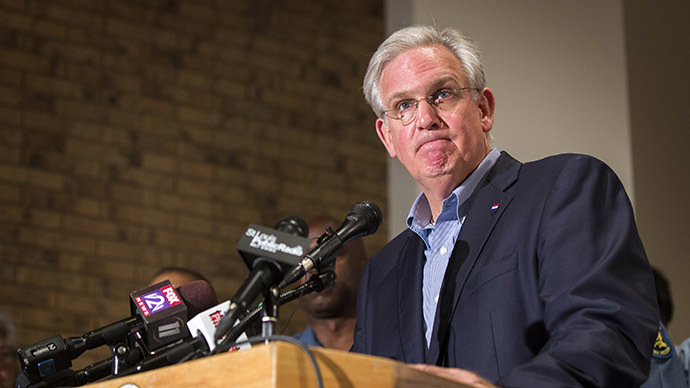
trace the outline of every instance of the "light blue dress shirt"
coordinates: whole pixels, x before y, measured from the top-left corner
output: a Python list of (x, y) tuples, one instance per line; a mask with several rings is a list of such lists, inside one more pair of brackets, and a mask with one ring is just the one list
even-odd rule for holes
[(425, 322), (425, 335), (427, 346), (430, 344), (434, 321), (442, 284), (446, 269), (469, 206), (468, 200), (476, 188), (480, 181), (484, 179), (499, 157), (501, 153), (494, 147), (476, 169), (443, 201), (442, 211), (433, 223), (430, 206), (424, 193), (420, 194), (412, 206), (407, 219), (407, 227), (420, 236), (426, 245), (422, 292), (423, 296), (423, 314)]

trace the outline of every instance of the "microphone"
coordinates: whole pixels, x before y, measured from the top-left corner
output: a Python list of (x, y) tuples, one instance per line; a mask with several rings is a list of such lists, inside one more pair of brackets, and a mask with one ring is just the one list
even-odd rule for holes
[[(196, 281), (182, 286), (175, 290), (168, 280), (130, 293), (132, 315), (121, 320), (84, 334), (80, 337), (63, 338), (59, 335), (20, 349), (16, 352), (29, 381), (33, 383), (71, 367), (71, 361), (90, 349), (107, 344), (111, 346), (126, 341), (131, 334), (144, 332), (142, 336), (146, 339), (148, 349), (158, 348), (176, 341), (189, 335), (185, 326), (188, 313), (196, 313), (217, 303), (217, 297), (211, 286), (206, 281)], [(132, 356), (136, 359), (140, 358), (141, 354)]]
[(117, 374), (118, 377), (125, 376), (158, 368), (176, 364), (189, 359), (192, 356), (198, 353), (202, 355), (208, 353), (209, 349), (206, 340), (201, 336), (186, 339), (181, 342), (150, 357), (140, 361), (130, 369), (124, 370)]
[[(212, 352), (216, 348), (216, 343), (214, 340), (214, 336), (217, 330), (217, 326), (223, 317), (225, 312), (229, 310), (231, 301), (226, 301), (198, 314), (187, 322), (187, 326), (192, 336), (197, 337), (203, 337), (207, 344), (208, 350)], [(238, 341), (247, 340), (247, 335), (240, 331)], [(238, 346), (238, 350), (243, 350), (252, 346), (248, 343), (245, 345)], [(232, 332), (237, 326), (236, 324), (230, 332)], [(246, 329), (246, 325), (242, 330), (243, 331)]]
[(74, 387), (84, 385), (101, 379), (111, 375), (112, 365), (115, 357), (110, 358), (102, 360), (77, 371), (70, 369), (63, 370), (49, 376), (37, 382), (30, 382), (25, 371), (20, 372), (16, 377), (15, 388), (37, 388), (60, 387)]
[[(192, 337), (186, 339), (179, 343), (158, 352), (152, 356), (138, 362), (132, 367), (125, 370), (119, 371), (118, 376), (125, 376), (161, 367), (172, 365), (187, 359), (197, 353), (201, 355), (205, 355), (212, 351), (216, 346), (213, 338), (217, 326), (225, 311), (227, 311), (230, 305), (230, 301), (226, 301), (196, 313), (194, 317), (188, 320), (187, 327)], [(239, 348), (249, 348), (250, 344), (237, 347)], [(246, 340), (246, 335), (239, 337)]]
[(237, 292), (230, 300), (230, 304), (227, 311), (218, 324), (213, 340), (218, 341), (232, 326), (240, 314), (245, 312), (258, 295), (282, 279), (283, 273), (296, 264), (311, 242), (306, 237), (308, 233), (308, 224), (300, 218), (295, 216), (287, 216), (280, 220), (273, 229), (266, 228), (251, 224), (236, 247), (251, 270), (250, 274)]
[(213, 287), (207, 282), (203, 280), (196, 280), (183, 285), (177, 288), (182, 301), (187, 308), (187, 317), (193, 317), (206, 310), (211, 306), (216, 305), (218, 302), (217, 295)]
[[(258, 320), (258, 315), (262, 307), (255, 307), (236, 325), (232, 327), (228, 335), (224, 338), (223, 342), (228, 342), (217, 346), (213, 339), (215, 328), (222, 316), (222, 312), (227, 310), (231, 301), (226, 301), (200, 313), (188, 321), (187, 325), (193, 336), (158, 353), (139, 362), (133, 367), (118, 374), (119, 377), (167, 366), (221, 352), (240, 350), (251, 348), (250, 342), (241, 343), (248, 340), (247, 334), (242, 332)], [(316, 274), (303, 284), (280, 295), (280, 305), (286, 303), (312, 292), (319, 292), (334, 285), (336, 276), (334, 271), (330, 270), (321, 274)], [(241, 342), (228, 349), (228, 345), (233, 342)]]
[[(198, 313), (187, 322), (187, 327), (193, 338), (188, 338), (179, 343), (158, 352), (154, 355), (138, 362), (133, 367), (119, 372), (117, 376), (124, 376), (175, 364), (189, 359), (207, 355), (215, 349), (216, 345), (213, 337), (216, 331), (216, 327), (223, 316), (223, 312), (228, 311), (230, 305), (230, 301), (226, 301)], [(243, 350), (252, 346), (248, 343), (237, 347), (237, 349)], [(248, 337), (243, 333), (238, 340), (244, 340)]]
[(382, 222), (382, 213), (379, 207), (375, 203), (367, 201), (354, 203), (342, 224), (335, 232), (330, 227), (317, 241), (317, 245), (306, 254), (301, 262), (290, 271), (285, 276), (278, 288), (282, 288), (298, 280), (313, 268), (329, 264), (336, 256), (344, 244), (353, 239), (358, 237), (365, 236), (375, 233)]
[[(161, 282), (130, 293), (132, 316), (125, 319), (130, 333), (134, 331), (143, 331), (145, 344), (149, 350), (154, 350), (188, 336), (185, 326), (188, 318), (193, 316), (213, 305), (217, 304), (217, 297), (214, 289), (205, 281), (199, 280), (188, 283), (175, 290), (168, 279)], [(120, 322), (116, 322), (103, 328), (97, 329), (82, 336), (91, 347), (111, 343), (119, 338), (111, 334)], [(128, 334), (119, 336), (120, 340)]]

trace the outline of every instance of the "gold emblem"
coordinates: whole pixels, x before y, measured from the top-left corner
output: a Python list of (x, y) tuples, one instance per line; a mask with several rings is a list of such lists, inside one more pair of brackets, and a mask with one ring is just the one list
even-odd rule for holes
[(653, 351), (653, 355), (658, 358), (665, 358), (669, 356), (671, 352), (672, 348), (668, 344), (666, 339), (662, 335), (661, 331), (659, 331), (654, 345)]

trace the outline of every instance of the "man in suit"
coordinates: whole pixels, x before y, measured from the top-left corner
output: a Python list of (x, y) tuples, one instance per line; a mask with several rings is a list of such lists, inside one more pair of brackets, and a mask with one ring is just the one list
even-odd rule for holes
[(360, 284), (354, 351), (388, 357), (415, 364), (420, 369), (445, 376), (474, 387), (552, 387), (560, 386), (637, 387), (646, 379), (658, 321), (652, 273), (637, 231), (630, 203), (617, 175), (601, 162), (585, 155), (560, 155), (525, 164), (492, 147), (489, 133), (493, 126), (495, 96), (485, 85), (482, 59), (472, 40), (456, 31), (417, 26), (399, 30), (381, 44), (371, 59), (364, 82), (364, 94), (377, 115), (376, 131), (391, 157), (398, 158), (424, 190), (410, 209), (406, 229), (367, 262)]

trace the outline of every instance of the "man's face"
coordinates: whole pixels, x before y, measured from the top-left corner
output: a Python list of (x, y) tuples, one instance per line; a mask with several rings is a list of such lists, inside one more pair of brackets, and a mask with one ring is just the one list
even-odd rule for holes
[[(376, 125), (378, 135), (392, 157), (397, 157), (408, 170), (412, 177), (425, 187), (437, 178), (443, 178), (457, 185), (472, 172), (491, 149), (485, 135), (492, 129), (494, 101), (492, 91), (484, 88), (478, 100), (474, 101), (470, 90), (460, 92), (461, 98), (454, 108), (441, 112), (424, 100), (419, 102), (416, 117), (410, 124), (404, 125), (398, 120), (387, 118), (387, 126), (383, 119), (378, 119)], [(456, 89), (470, 86), (465, 78), (460, 61), (444, 46), (429, 46), (405, 51), (400, 54), (385, 67), (380, 80), (380, 91), (385, 109), (392, 109), (402, 100), (415, 100), (431, 95), (444, 88)]]

